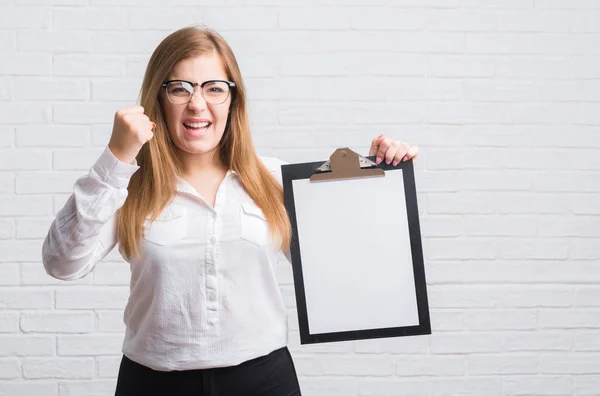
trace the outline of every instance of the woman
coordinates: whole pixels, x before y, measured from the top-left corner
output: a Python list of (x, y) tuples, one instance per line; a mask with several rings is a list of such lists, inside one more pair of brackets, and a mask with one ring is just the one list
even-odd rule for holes
[[(258, 157), (252, 145), (246, 108), (246, 94), (236, 59), (230, 47), (216, 32), (190, 26), (172, 33), (161, 42), (152, 55), (142, 84), (141, 105), (121, 109), (115, 115), (113, 131), (109, 143), (88, 174), (76, 181), (73, 193), (52, 224), (43, 246), (43, 263), (48, 274), (58, 279), (72, 280), (84, 277), (119, 243), (119, 250), (131, 267), (130, 295), (124, 314), (126, 333), (115, 395), (182, 395), (279, 396), (300, 395), (298, 380), (287, 345), (286, 308), (279, 293), (273, 267), (289, 247), (290, 225), (283, 203), (279, 160)], [(418, 149), (380, 135), (372, 142), (370, 155), (395, 163), (416, 156)]]

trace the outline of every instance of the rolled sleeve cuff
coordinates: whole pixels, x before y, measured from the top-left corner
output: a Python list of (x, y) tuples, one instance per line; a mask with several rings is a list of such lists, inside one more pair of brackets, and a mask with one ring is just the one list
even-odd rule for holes
[(116, 158), (107, 145), (104, 150), (93, 166), (92, 171), (96, 173), (102, 181), (116, 188), (126, 188), (132, 175), (140, 168), (135, 160), (135, 159), (130, 163), (125, 163)]

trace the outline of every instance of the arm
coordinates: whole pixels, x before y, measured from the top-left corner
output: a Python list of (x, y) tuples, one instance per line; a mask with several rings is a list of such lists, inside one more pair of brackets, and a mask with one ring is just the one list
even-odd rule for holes
[(87, 174), (76, 181), (73, 192), (62, 209), (58, 213), (51, 225), (42, 247), (42, 259), (45, 270), (52, 277), (64, 280), (73, 280), (81, 278), (90, 273), (98, 263), (113, 249), (117, 242), (116, 223), (117, 211), (124, 203), (127, 196), (127, 188), (130, 178), (140, 168), (135, 164), (127, 164), (117, 159), (107, 147)]

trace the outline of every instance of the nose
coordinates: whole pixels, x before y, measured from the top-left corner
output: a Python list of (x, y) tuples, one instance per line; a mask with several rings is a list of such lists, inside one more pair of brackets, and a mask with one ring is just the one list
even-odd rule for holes
[(197, 92), (194, 92), (188, 103), (188, 108), (191, 110), (202, 110), (207, 108), (207, 103), (206, 101), (200, 92), (196, 93)]

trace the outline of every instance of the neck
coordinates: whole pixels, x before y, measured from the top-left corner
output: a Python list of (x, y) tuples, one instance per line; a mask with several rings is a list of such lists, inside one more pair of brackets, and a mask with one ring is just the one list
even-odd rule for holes
[(202, 154), (191, 154), (180, 150), (179, 155), (182, 166), (182, 177), (187, 178), (193, 178), (199, 175), (217, 172), (224, 172), (228, 169), (221, 160), (216, 149), (210, 152)]

